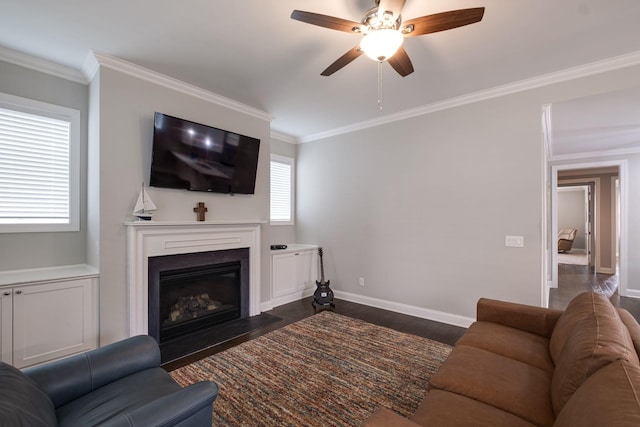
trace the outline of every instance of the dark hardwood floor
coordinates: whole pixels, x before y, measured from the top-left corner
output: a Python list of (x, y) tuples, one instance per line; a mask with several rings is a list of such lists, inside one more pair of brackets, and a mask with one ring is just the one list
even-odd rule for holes
[(618, 288), (618, 276), (604, 274), (594, 273), (592, 269), (587, 266), (567, 264), (558, 264), (558, 288), (550, 290), (549, 308), (564, 310), (570, 301), (579, 294), (586, 291), (593, 291), (601, 293), (607, 296), (615, 306), (625, 308), (640, 322), (640, 300), (633, 298), (623, 297), (619, 295)]
[[(466, 329), (351, 302), (336, 299), (335, 312), (375, 324), (453, 345)], [(550, 308), (564, 309), (573, 297), (582, 292), (591, 290), (603, 293), (608, 296), (615, 305), (629, 310), (634, 317), (640, 321), (640, 301), (619, 296), (617, 290), (617, 276), (594, 274), (585, 266), (559, 264), (559, 287), (550, 291)], [(266, 313), (265, 325), (243, 335), (163, 365), (165, 369), (169, 371), (222, 351), (307, 317), (316, 314), (311, 302), (312, 297), (277, 307)], [(260, 323), (259, 315), (255, 321)], [(276, 316), (275, 321), (272, 316)]]

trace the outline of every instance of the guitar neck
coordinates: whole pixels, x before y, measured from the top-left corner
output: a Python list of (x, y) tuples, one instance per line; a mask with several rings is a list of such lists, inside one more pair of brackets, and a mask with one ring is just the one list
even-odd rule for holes
[(319, 254), (320, 261), (321, 279), (321, 283), (324, 283), (325, 281), (324, 273), (323, 260), (323, 252), (322, 248), (319, 248), (318, 254)]

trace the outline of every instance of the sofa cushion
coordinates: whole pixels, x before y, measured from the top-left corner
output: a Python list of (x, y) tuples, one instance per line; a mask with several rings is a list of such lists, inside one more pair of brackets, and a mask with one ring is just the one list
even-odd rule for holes
[(550, 341), (549, 350), (552, 359), (556, 364), (569, 336), (572, 334), (578, 323), (589, 315), (594, 310), (594, 304), (603, 304), (604, 302), (595, 294), (589, 292), (585, 292), (575, 297), (568, 305), (556, 323)]
[(162, 368), (154, 368), (141, 371), (110, 383), (57, 408), (57, 414), (60, 427), (84, 427), (98, 425), (107, 421), (113, 421), (118, 417), (157, 399), (182, 389)]
[(39, 427), (48, 427), (57, 425), (55, 410), (51, 401), (44, 391), (39, 388), (36, 383), (14, 367), (3, 362), (0, 362), (0, 397), (0, 424), (10, 426)]
[(410, 420), (422, 426), (464, 426), (487, 427), (503, 426), (518, 427), (533, 427), (534, 425), (512, 414), (470, 398), (438, 389), (434, 389), (429, 392)]
[[(556, 368), (553, 375), (551, 394), (554, 410), (558, 415), (564, 405), (587, 378), (599, 369), (613, 361), (620, 359), (638, 364), (638, 357), (636, 353), (628, 330), (620, 318), (616, 309), (605, 296), (593, 293), (579, 295), (581, 312), (585, 313), (573, 326), (572, 332), (564, 336), (565, 342), (559, 355), (555, 356)], [(562, 318), (557, 321), (561, 327)], [(555, 330), (551, 340), (555, 338)]]
[(430, 384), (431, 388), (452, 392), (484, 403), (515, 415), (533, 424), (541, 426), (549, 426), (553, 424), (554, 416), (549, 393), (551, 385), (552, 374), (534, 366), (485, 350), (464, 345), (456, 345), (454, 350), (432, 378)]
[(620, 317), (623, 322), (627, 328), (630, 334), (636, 353), (640, 355), (640, 325), (636, 320), (626, 309), (618, 308), (617, 310)]
[(554, 365), (549, 354), (549, 339), (545, 337), (518, 329), (491, 322), (484, 322), (480, 321), (475, 323), (470, 326), (462, 337), (458, 340), (457, 344), (470, 346), (484, 349), (534, 366), (552, 373), (554, 370)]
[(570, 427), (574, 426), (589, 427), (598, 427), (602, 426), (613, 427), (640, 426), (640, 367), (623, 361), (615, 361), (596, 372), (578, 389), (568, 401), (559, 414), (554, 427)]

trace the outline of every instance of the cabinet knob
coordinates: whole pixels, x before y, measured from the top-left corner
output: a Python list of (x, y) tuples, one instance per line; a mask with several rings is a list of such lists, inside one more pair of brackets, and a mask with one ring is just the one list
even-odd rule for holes
[(7, 296), (11, 295), (11, 292), (10, 291), (6, 291), (2, 294), (5, 296)]
[(17, 289), (16, 294), (22, 294), (22, 290), (18, 290)]

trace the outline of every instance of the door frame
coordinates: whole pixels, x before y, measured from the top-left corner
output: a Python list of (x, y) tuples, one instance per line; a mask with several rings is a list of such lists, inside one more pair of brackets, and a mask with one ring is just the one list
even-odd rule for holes
[(579, 240), (577, 237), (579, 235), (584, 239), (585, 251), (587, 258), (587, 265), (590, 267), (596, 265), (592, 258), (593, 243), (592, 240), (595, 236), (593, 219), (595, 215), (591, 201), (595, 194), (595, 190), (591, 189), (595, 187), (595, 183), (591, 181), (586, 182), (582, 180), (563, 180), (562, 185), (558, 187), (558, 192), (578, 192), (583, 196), (582, 213), (583, 215), (582, 222), (580, 229), (585, 232), (577, 234), (575, 239)]
[[(628, 214), (627, 210), (628, 202), (627, 176), (628, 172), (627, 163), (626, 159), (610, 160), (579, 163), (569, 163), (555, 164), (551, 166), (551, 221), (549, 233), (546, 238), (552, 241), (544, 246), (551, 247), (552, 251), (551, 264), (551, 281), (547, 285), (547, 299), (549, 294), (548, 288), (558, 286), (558, 276), (557, 235), (558, 231), (557, 216), (557, 199), (558, 171), (567, 170), (599, 168), (617, 166), (620, 185), (620, 236), (619, 281), (618, 291), (621, 296), (627, 296), (627, 222)], [(596, 252), (596, 265), (598, 265), (598, 252)], [(596, 234), (595, 240), (598, 241), (598, 235)], [(599, 208), (596, 206), (596, 215)], [(547, 258), (544, 262), (549, 262)]]

